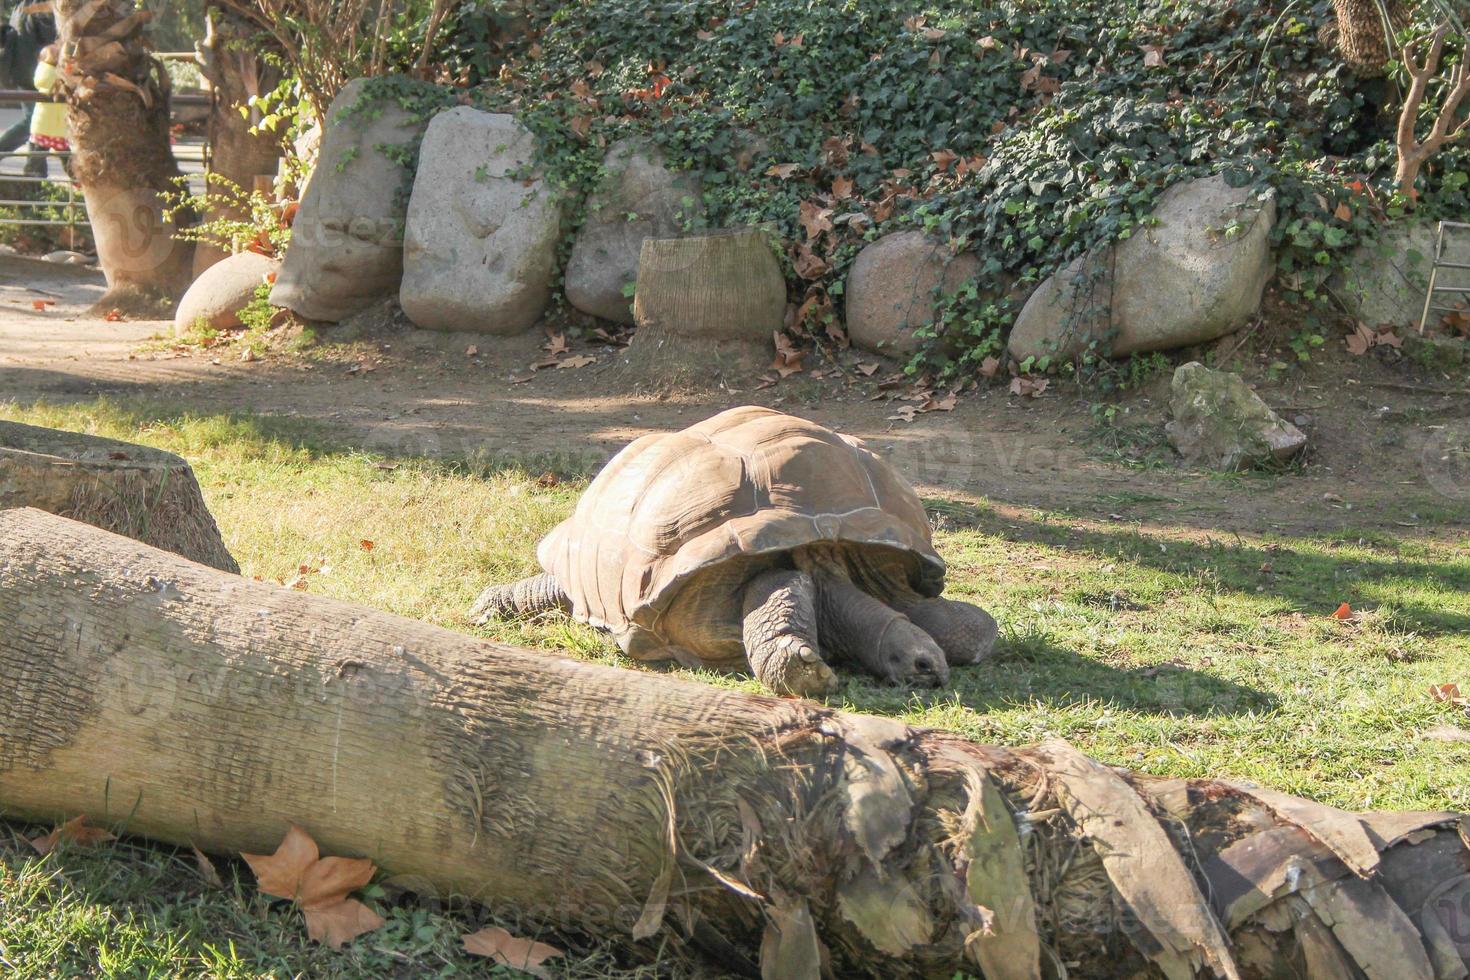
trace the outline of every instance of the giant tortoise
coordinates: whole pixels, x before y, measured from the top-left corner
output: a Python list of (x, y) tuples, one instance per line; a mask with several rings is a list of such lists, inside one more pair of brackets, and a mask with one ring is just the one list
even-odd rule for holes
[(892, 683), (933, 686), (947, 682), (950, 665), (975, 663), (988, 654), (996, 635), (995, 619), (975, 605), (941, 598), (946, 566), (933, 548), (927, 517), (915, 492), (896, 470), (858, 441), (805, 420), (758, 406), (731, 409), (677, 433), (644, 436), (627, 446), (593, 480), (571, 516), (543, 538), (537, 552), (544, 574), (485, 589), (470, 612), (477, 621), (556, 610), (613, 633), (625, 653), (639, 660), (671, 660), (723, 670), (749, 669), (776, 693), (813, 695), (831, 692), (838, 681), (830, 666), (853, 663)]

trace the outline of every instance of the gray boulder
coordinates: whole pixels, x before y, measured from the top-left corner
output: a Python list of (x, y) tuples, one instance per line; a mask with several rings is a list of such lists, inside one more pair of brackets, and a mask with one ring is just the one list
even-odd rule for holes
[(645, 139), (629, 138), (612, 145), (603, 162), (608, 175), (602, 186), (587, 199), (587, 216), (576, 236), (565, 273), (565, 291), (571, 306), (595, 316), (621, 323), (633, 323), (631, 299), (623, 293), (625, 285), (634, 282), (644, 238), (666, 238), (681, 233), (687, 222), (703, 214), (700, 177), (690, 172), (673, 172), (666, 168), (660, 149)]
[(368, 104), (364, 96), (365, 79), (357, 79), (345, 86), (329, 108), (316, 166), (292, 226), (292, 235), (270, 301), (311, 320), (338, 322), (397, 290), (402, 271), (402, 227), (408, 170), (376, 148), (382, 145), (410, 145), (417, 140), (427, 124), (388, 99)]
[(1132, 237), (1083, 256), (1044, 281), (1031, 296), (1013, 326), (1008, 349), (1017, 360), (1046, 355), (1067, 359), (1082, 353), (1095, 341), (1101, 353), (1112, 355), (1170, 349), (1208, 342), (1239, 329), (1257, 310), (1272, 267), (1268, 237), (1276, 216), (1274, 200), (1254, 201), (1248, 188), (1230, 188), (1221, 176), (1176, 183), (1161, 196), (1153, 215), (1158, 224), (1138, 229)]
[(1234, 373), (1210, 370), (1196, 361), (1179, 366), (1172, 379), (1170, 404), (1173, 420), (1166, 425), (1167, 438), (1187, 461), (1219, 470), (1233, 471), (1290, 459), (1304, 448), (1307, 437), (1295, 426), (1281, 418)]
[[(1421, 317), (1436, 240), (1436, 225), (1432, 222), (1390, 224), (1374, 242), (1359, 245), (1347, 258), (1344, 270), (1331, 283), (1335, 295), (1341, 299), (1349, 314), (1371, 328), (1390, 326), (1402, 332), (1406, 327), (1417, 327)], [(1470, 264), (1470, 242), (1462, 235), (1447, 236), (1445, 260), (1453, 263)], [(1470, 287), (1470, 273), (1465, 270), (1441, 270), (1436, 285)], [(1437, 305), (1451, 305), (1453, 294), (1438, 294)]]
[(232, 329), (242, 325), (238, 312), (253, 300), (256, 289), (265, 282), (270, 274), (279, 270), (281, 260), (251, 252), (242, 252), (227, 257), (211, 266), (196, 279), (183, 296), (175, 315), (175, 333), (182, 334), (199, 325), (218, 330)]
[(951, 294), (979, 273), (981, 262), (973, 253), (954, 254), (946, 244), (917, 230), (888, 234), (865, 246), (852, 265), (846, 284), (846, 327), (852, 343), (863, 349), (892, 354), (908, 354), (920, 346), (913, 330), (933, 322), (941, 297)]
[(538, 321), (550, 300), (556, 245), (560, 230), (560, 213), (550, 188), (531, 172), (535, 147), (534, 136), (511, 115), (483, 112), (463, 105), (436, 116), (425, 134), (407, 214), (403, 278), (398, 298), (405, 314), (420, 328), (449, 331), (469, 331), (505, 335), (524, 332)]

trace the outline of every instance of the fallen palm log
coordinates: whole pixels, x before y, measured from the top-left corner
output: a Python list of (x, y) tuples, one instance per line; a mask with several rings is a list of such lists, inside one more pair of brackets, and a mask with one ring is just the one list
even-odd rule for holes
[(48, 820), (81, 813), (129, 832), (211, 849), (268, 853), (294, 820), (332, 853), (363, 853), (391, 872), (564, 926), (637, 940), (653, 936), (718, 952), (724, 965), (774, 978), (948, 976), (962, 969), (991, 978), (1189, 976), (1463, 977), (1470, 941), (1457, 914), (1470, 891), (1470, 859), (1454, 813), (1350, 813), (1227, 781), (1154, 779), (1100, 766), (1061, 741), (1012, 750), (801, 701), (746, 695), (654, 674), (607, 668), (489, 642), (344, 603), (222, 574), (136, 542), (28, 508), (0, 513), (0, 807), (13, 816)]
[(207, 508), (190, 465), (180, 456), (153, 448), (85, 434), (0, 420), (0, 508), (34, 507), (104, 528), (228, 572), (240, 571), (223, 542), (215, 520)]

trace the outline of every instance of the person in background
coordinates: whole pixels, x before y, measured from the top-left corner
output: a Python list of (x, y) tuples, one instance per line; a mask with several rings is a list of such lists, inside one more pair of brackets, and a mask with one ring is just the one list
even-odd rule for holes
[[(31, 119), (29, 140), (33, 158), (41, 160), (39, 176), (47, 176), (47, 153), (69, 153), (68, 109), (66, 104), (61, 102), (40, 102), (35, 104)], [(40, 51), (33, 79), (36, 91), (43, 94), (50, 94), (57, 85), (59, 50), (55, 44), (50, 44)]]
[[(34, 91), (34, 78), (40, 50), (56, 41), (57, 34), (54, 16), (50, 2), (22, 2), (15, 7), (7, 24), (0, 26), (0, 87)], [(28, 142), (34, 103), (24, 103), (23, 116), (0, 135), (0, 155), (12, 152)], [(29, 156), (24, 171), (31, 176), (41, 176), (46, 172), (46, 160), (40, 156)]]

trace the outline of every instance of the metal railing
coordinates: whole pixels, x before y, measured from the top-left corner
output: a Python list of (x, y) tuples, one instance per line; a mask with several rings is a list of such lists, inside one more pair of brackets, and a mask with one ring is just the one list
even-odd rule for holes
[[(75, 247), (77, 230), (90, 228), (83, 199), (78, 187), (66, 174), (70, 152), (40, 150), (26, 145), (13, 151), (0, 154), (0, 160), (14, 158), (26, 161), (39, 157), (46, 160), (46, 175), (0, 173), (0, 210), (11, 212), (0, 216), (0, 225), (67, 228), (67, 247)], [(209, 148), (206, 142), (173, 144), (171, 148), (175, 159), (181, 164), (194, 164), (207, 171), (209, 164)], [(0, 90), (0, 105), (51, 102), (53, 97), (35, 90)], [(22, 198), (13, 185), (48, 185), (63, 189), (65, 193), (34, 199)], [(171, 97), (171, 105), (177, 107), (212, 106), (212, 97), (205, 95), (176, 94)], [(51, 160), (59, 161), (61, 176), (52, 176)], [(205, 180), (202, 172), (185, 175), (192, 182)]]

